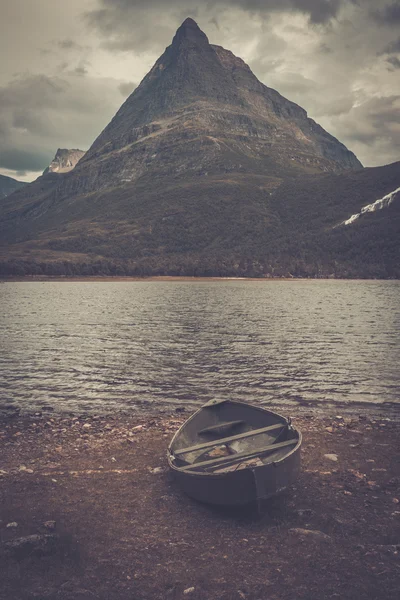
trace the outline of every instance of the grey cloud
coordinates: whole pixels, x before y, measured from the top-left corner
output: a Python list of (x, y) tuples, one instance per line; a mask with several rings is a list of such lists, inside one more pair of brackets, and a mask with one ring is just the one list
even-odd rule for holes
[(68, 72), (61, 77), (51, 77), (43, 75), (31, 75), (19, 78), (0, 88), (0, 168), (22, 171), (41, 171), (48, 165), (58, 147), (74, 147), (87, 148), (110, 120), (119, 106), (121, 97), (117, 87), (120, 82), (114, 80), (83, 77)]
[(31, 151), (18, 148), (4, 148), (0, 154), (0, 167), (6, 169), (14, 170), (19, 172), (20, 176), (24, 176), (27, 171), (42, 171), (48, 165), (52, 158), (51, 154), (44, 152), (39, 149), (35, 151), (32, 149)]
[(84, 47), (71, 39), (65, 39), (57, 42), (57, 44), (61, 49), (66, 50), (71, 50), (69, 49), (78, 50), (82, 50), (83, 48)]
[(88, 25), (102, 36), (104, 40), (104, 46), (111, 50), (126, 50), (131, 48), (138, 51), (159, 50), (171, 41), (171, 29), (178, 27), (185, 17), (189, 16), (194, 17), (207, 15), (207, 22), (218, 30), (221, 25), (218, 15), (226, 9), (238, 8), (250, 13), (255, 13), (266, 18), (270, 13), (296, 11), (307, 15), (311, 24), (325, 24), (338, 15), (340, 8), (347, 4), (354, 4), (355, 0), (208, 0), (200, 10), (198, 0), (176, 0), (167, 6), (164, 0), (98, 0), (98, 8), (85, 13), (85, 19)]
[(121, 94), (124, 98), (127, 98), (134, 90), (137, 86), (137, 84), (133, 82), (124, 82), (120, 84), (119, 84), (118, 88)]
[(384, 48), (383, 53), (389, 53), (387, 54), (395, 53), (399, 53), (400, 51), (400, 36), (398, 39), (391, 42)]
[(386, 59), (388, 63), (392, 65), (395, 69), (400, 69), (400, 60), (398, 57), (394, 56), (391, 56)]
[(357, 153), (366, 157), (368, 166), (391, 163), (399, 160), (400, 150), (400, 132), (398, 125), (400, 110), (400, 95), (394, 95), (389, 97), (373, 98), (362, 104), (353, 108), (350, 112), (339, 120), (337, 124), (337, 133), (342, 141), (347, 144)]
[(319, 47), (320, 52), (324, 54), (329, 54), (333, 52), (333, 50), (325, 43), (321, 43)]
[(400, 23), (400, 1), (396, 0), (380, 9), (371, 11), (372, 16), (378, 23), (383, 24), (389, 26), (393, 26), (397, 27)]
[(88, 74), (88, 70), (84, 64), (81, 64), (74, 69), (74, 73), (80, 76), (84, 76)]

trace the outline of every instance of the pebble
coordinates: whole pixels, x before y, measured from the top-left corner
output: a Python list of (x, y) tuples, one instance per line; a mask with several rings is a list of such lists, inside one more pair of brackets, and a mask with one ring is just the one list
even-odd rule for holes
[(326, 426), (325, 430), (330, 433), (333, 433), (334, 430), (333, 427), (329, 427), (331, 426), (327, 427)]
[(14, 528), (18, 527), (18, 523), (16, 522), (11, 522), (6, 525), (7, 528)]
[(92, 425), (88, 423), (85, 423), (82, 428), (82, 429), (87, 430), (91, 429)]
[(192, 587), (188, 588), (183, 592), (185, 596), (186, 595), (192, 593), (195, 591), (195, 587)]
[(325, 454), (324, 457), (325, 458), (331, 461), (336, 462), (338, 461), (338, 456), (335, 454)]
[(288, 532), (298, 535), (313, 538), (320, 541), (330, 541), (332, 538), (328, 535), (318, 530), (311, 530), (299, 528), (293, 528), (288, 530), (290, 531)]

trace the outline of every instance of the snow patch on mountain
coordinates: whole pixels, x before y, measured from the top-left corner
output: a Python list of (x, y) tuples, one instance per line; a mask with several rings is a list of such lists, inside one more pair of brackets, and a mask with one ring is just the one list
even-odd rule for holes
[(359, 213), (354, 214), (348, 219), (341, 224), (344, 225), (350, 225), (355, 221), (363, 214), (371, 212), (375, 212), (384, 208), (387, 208), (394, 200), (396, 196), (400, 191), (400, 186), (399, 188), (370, 204), (363, 207)]

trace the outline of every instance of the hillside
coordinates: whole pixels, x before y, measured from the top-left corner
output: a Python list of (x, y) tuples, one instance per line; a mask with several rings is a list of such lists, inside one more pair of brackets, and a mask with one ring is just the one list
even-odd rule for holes
[(0, 199), (4, 198), (12, 193), (16, 190), (21, 188), (28, 184), (25, 183), (6, 176), (0, 174)]

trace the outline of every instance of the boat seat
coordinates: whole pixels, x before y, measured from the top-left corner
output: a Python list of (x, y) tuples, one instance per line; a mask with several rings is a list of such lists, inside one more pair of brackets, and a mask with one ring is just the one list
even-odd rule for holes
[(254, 429), (249, 431), (234, 435), (226, 437), (220, 438), (210, 441), (180, 449), (175, 450), (173, 453), (177, 457), (190, 452), (214, 447), (219, 445), (257, 435), (284, 428), (289, 425), (286, 423), (279, 423), (270, 426), (258, 429)]
[(266, 453), (277, 450), (284, 447), (297, 444), (299, 440), (297, 438), (270, 445), (256, 450), (246, 451), (223, 457), (186, 465), (180, 468), (180, 471), (186, 471), (195, 470), (202, 467), (207, 468), (213, 466), (219, 466), (225, 463), (233, 464), (253, 457), (259, 456)]
[(237, 420), (235, 421), (225, 422), (205, 428), (199, 431), (199, 435), (222, 432), (225, 430), (233, 429), (235, 427), (247, 423), (243, 420)]

